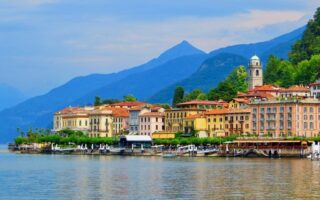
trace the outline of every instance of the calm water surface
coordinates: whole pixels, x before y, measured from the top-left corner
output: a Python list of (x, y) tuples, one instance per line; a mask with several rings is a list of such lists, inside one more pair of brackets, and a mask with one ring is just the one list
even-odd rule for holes
[(257, 159), (195, 158), (184, 158), (166, 159), (155, 157), (78, 156), (58, 155), (27, 155), (7, 153), (3, 148), (0, 152), (0, 199), (123, 199), (320, 199), (320, 162), (298, 159)]

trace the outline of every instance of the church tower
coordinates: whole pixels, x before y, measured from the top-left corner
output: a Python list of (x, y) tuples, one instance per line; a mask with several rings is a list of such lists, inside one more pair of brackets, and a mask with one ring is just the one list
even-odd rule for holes
[(249, 66), (247, 69), (247, 80), (249, 88), (249, 90), (255, 88), (255, 86), (259, 86), (263, 85), (263, 70), (261, 62), (258, 56), (256, 55), (254, 55), (250, 60)]

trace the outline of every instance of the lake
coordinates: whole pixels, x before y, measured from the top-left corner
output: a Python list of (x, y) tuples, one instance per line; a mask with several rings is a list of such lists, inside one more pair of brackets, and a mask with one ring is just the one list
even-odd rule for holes
[(159, 157), (136, 157), (72, 155), (38, 155), (14, 154), (2, 149), (0, 153), (0, 199), (126, 199), (320, 199), (320, 162), (303, 159), (298, 159), (218, 158), (175, 158), (167, 159)]

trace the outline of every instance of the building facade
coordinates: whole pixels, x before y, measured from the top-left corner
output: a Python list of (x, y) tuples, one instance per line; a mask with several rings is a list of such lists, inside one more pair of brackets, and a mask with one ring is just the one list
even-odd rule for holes
[(290, 100), (268, 101), (255, 102), (250, 104), (251, 110), (252, 130), (251, 132), (260, 136), (281, 137), (294, 136), (313, 137), (319, 135), (320, 125), (320, 101), (316, 99), (305, 99), (301, 100)]
[(320, 98), (320, 78), (314, 83), (310, 84), (310, 90), (311, 96), (318, 98)]
[(146, 135), (151, 136), (154, 134), (152, 133), (160, 132), (164, 130), (164, 112), (146, 112), (139, 115), (140, 126), (139, 133), (141, 135)]
[(94, 109), (91, 107), (82, 107), (84, 108), (76, 107), (68, 107), (64, 109), (54, 113), (53, 126), (53, 131), (59, 131), (65, 129), (70, 129), (75, 130), (82, 131), (86, 134), (89, 129), (89, 112)]
[(205, 109), (197, 109), (185, 108), (183, 109), (169, 109), (165, 111), (165, 131), (176, 132), (184, 132), (185, 130), (185, 122), (186, 118), (192, 115), (194, 115), (202, 113), (206, 111)]
[(89, 136), (92, 137), (112, 137), (113, 125), (113, 121), (112, 112), (110, 109), (104, 108), (98, 108), (100, 109), (96, 109), (90, 112), (89, 117), (90, 125), (89, 132)]

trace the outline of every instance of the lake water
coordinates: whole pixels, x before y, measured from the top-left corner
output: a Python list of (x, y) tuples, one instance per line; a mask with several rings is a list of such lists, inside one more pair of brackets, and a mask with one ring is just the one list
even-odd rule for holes
[(106, 156), (82, 156), (60, 155), (26, 155), (10, 153), (2, 149), (0, 153), (0, 199), (120, 199), (320, 199), (320, 162), (303, 159), (267, 159), (217, 158), (182, 158), (166, 159), (159, 157), (128, 157)]

